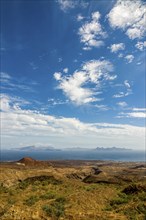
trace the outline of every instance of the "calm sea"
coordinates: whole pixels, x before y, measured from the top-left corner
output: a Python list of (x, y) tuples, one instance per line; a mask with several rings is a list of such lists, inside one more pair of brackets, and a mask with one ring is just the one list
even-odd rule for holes
[(132, 150), (128, 151), (110, 151), (84, 150), (73, 150), (49, 151), (25, 151), (7, 150), (1, 150), (0, 155), (0, 161), (15, 161), (19, 160), (24, 157), (32, 157), (33, 159), (42, 160), (105, 160), (124, 161), (146, 161), (146, 153), (143, 151), (136, 151)]

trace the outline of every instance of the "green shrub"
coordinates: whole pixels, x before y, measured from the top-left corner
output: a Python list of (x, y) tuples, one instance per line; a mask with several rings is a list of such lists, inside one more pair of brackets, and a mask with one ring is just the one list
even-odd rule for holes
[(23, 181), (19, 183), (19, 188), (24, 190), (25, 189), (29, 186), (29, 182), (25, 181)]
[(30, 196), (29, 198), (25, 200), (25, 204), (29, 206), (31, 206), (35, 204), (39, 199), (37, 196)]
[(50, 206), (46, 205), (42, 207), (43, 211), (47, 212), (46, 213), (49, 217), (53, 217), (58, 219), (59, 217), (64, 216), (65, 209), (64, 204), (65, 206), (66, 199), (64, 197), (60, 196), (61, 197), (58, 197), (55, 201), (50, 204)]
[(42, 208), (43, 212), (44, 210), (46, 214), (51, 217), (53, 216), (54, 211), (52, 207), (53, 206), (44, 205)]
[(58, 196), (60, 197), (56, 198), (55, 202), (59, 203), (63, 203), (63, 205), (66, 201), (66, 198), (62, 196)]
[(3, 193), (8, 193), (9, 189), (8, 191), (8, 188), (4, 187), (3, 184), (0, 184), (0, 194)]
[(41, 195), (40, 198), (44, 200), (50, 199), (54, 199), (55, 198), (55, 194), (51, 192), (48, 192), (48, 193)]

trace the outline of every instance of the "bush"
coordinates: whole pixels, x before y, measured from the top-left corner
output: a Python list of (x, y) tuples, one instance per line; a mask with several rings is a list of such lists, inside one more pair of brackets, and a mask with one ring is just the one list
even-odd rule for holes
[(45, 205), (42, 207), (43, 212), (44, 210), (48, 216), (52, 217), (54, 212), (51, 206)]
[(43, 211), (47, 212), (46, 213), (49, 217), (53, 217), (58, 219), (59, 217), (64, 216), (65, 207), (64, 207), (66, 200), (65, 198), (61, 196), (62, 197), (58, 197), (54, 202), (49, 205), (51, 206), (46, 205), (42, 207)]
[(48, 193), (41, 195), (40, 198), (44, 200), (50, 199), (54, 199), (55, 198), (55, 194), (51, 192), (48, 192)]
[(22, 181), (21, 183), (20, 181), (19, 188), (24, 190), (25, 189), (29, 186), (29, 182), (25, 181)]
[(59, 197), (55, 199), (57, 200), (54, 200), (58, 203), (63, 203), (63, 205), (66, 201), (66, 198), (62, 196)]
[(33, 205), (39, 200), (37, 196), (30, 196), (29, 198), (25, 200), (25, 204), (29, 206), (32, 206)]
[(3, 184), (0, 184), (0, 193), (8, 193), (9, 189), (8, 191), (8, 188), (4, 187)]
[(119, 193), (119, 197), (110, 201), (110, 204), (111, 206), (124, 204), (129, 202), (129, 200), (131, 197), (126, 195), (125, 193)]

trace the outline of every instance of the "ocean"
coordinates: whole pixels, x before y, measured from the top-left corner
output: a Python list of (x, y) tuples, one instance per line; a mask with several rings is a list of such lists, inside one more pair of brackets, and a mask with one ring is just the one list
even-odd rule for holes
[(1, 150), (0, 155), (0, 161), (17, 161), (24, 157), (32, 157), (33, 159), (40, 160), (103, 160), (122, 161), (133, 161), (138, 162), (140, 161), (145, 162), (146, 160), (146, 153), (143, 151), (137, 151), (133, 150), (127, 151), (129, 150), (124, 151), (120, 151), (100, 150), (101, 151), (95, 150), (62, 150), (54, 151), (56, 150), (50, 151), (36, 151), (8, 150)]

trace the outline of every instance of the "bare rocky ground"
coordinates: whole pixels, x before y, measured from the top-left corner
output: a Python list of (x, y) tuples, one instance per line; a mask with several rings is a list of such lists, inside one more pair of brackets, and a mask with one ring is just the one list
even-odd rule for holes
[(102, 161), (38, 161), (31, 158), (24, 158), (16, 162), (4, 162), (0, 163), (0, 219), (5, 220), (42, 220), (50, 219), (54, 220), (58, 219), (71, 220), (106, 220), (110, 219), (121, 220), (131, 219), (132, 220), (146, 220), (146, 164), (139, 162), (124, 162)]

